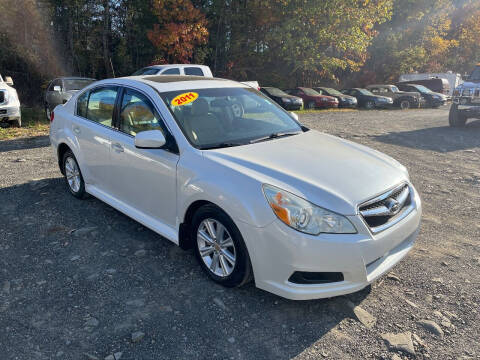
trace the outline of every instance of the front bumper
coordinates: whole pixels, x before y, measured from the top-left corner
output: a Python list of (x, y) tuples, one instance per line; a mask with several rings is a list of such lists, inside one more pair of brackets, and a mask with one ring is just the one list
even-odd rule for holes
[[(412, 248), (419, 231), (421, 212), (421, 205), (418, 193), (414, 190), (415, 209), (403, 220), (385, 231), (372, 235), (359, 215), (348, 217), (358, 229), (358, 234), (322, 234), (314, 236), (295, 231), (278, 220), (263, 228), (259, 228), (243, 223), (237, 224), (246, 242), (253, 268), (256, 286), (267, 291), (292, 300), (305, 300), (337, 296), (361, 290), (387, 272), (402, 259)], [(344, 281), (319, 284), (297, 284), (289, 281), (291, 274), (298, 272), (342, 272)]]
[(357, 106), (357, 102), (349, 101), (343, 101), (339, 100), (339, 105), (337, 105), (341, 108), (356, 108)]
[(0, 106), (0, 121), (9, 121), (16, 120), (21, 118), (21, 111), (19, 106)]
[(304, 104), (300, 103), (282, 103), (281, 106), (286, 110), (299, 110), (302, 106)]

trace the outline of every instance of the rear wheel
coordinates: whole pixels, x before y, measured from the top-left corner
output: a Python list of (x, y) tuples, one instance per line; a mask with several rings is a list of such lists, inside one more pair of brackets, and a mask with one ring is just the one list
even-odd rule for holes
[(13, 120), (9, 123), (11, 123), (11, 126), (20, 128), (22, 124), (21, 119), (22, 118), (18, 118), (18, 119)]
[(453, 104), (450, 109), (449, 116), (449, 125), (452, 127), (464, 127), (466, 123), (467, 119), (467, 117), (458, 110), (458, 106), (457, 104)]
[(400, 103), (400, 108), (403, 110), (409, 109), (411, 106), (410, 101), (408, 100), (402, 100)]
[(85, 189), (85, 184), (77, 161), (75, 157), (72, 152), (69, 150), (64, 153), (63, 159), (63, 165), (66, 183), (69, 190), (72, 195), (80, 199), (84, 198), (86, 194)]
[(50, 121), (51, 117), (51, 111), (48, 105), (45, 105), (45, 115), (47, 119), (47, 121)]
[(238, 287), (250, 281), (252, 273), (250, 259), (244, 242), (240, 232), (233, 221), (227, 214), (217, 207), (213, 205), (205, 205), (199, 209), (193, 217), (192, 226), (192, 237), (196, 256), (201, 266), (211, 279), (220, 284), (227, 287)]

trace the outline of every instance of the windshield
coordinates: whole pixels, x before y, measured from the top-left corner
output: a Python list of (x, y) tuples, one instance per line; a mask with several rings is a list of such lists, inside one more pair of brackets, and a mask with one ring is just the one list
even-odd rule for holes
[(337, 90), (332, 88), (324, 88), (322, 89), (328, 93), (328, 95), (337, 96), (341, 96), (345, 94), (343, 94)]
[(321, 94), (316, 91), (310, 88), (302, 88), (303, 91), (306, 95), (311, 96), (317, 96)]
[(266, 92), (271, 95), (274, 96), (291, 96), (289, 95), (283, 91), (277, 88), (269, 87), (264, 89), (266, 90)]
[(365, 89), (357, 89), (361, 94), (365, 95), (369, 95), (374, 96), (374, 94), (369, 91)]
[(254, 140), (270, 136), (274, 134), (297, 133), (302, 131), (300, 125), (285, 111), (274, 102), (257, 91), (249, 88), (213, 88), (209, 89), (184, 90), (161, 93), (162, 98), (191, 144), (198, 148), (203, 149), (241, 145), (247, 144)]
[(90, 84), (96, 80), (86, 79), (64, 79), (64, 83), (65, 89), (66, 91), (75, 90), (80, 90), (89, 85)]
[(426, 87), (422, 85), (415, 85), (415, 88), (422, 93), (431, 93), (432, 91)]
[(480, 81), (480, 66), (477, 66), (473, 71), (469, 79), (469, 81)]

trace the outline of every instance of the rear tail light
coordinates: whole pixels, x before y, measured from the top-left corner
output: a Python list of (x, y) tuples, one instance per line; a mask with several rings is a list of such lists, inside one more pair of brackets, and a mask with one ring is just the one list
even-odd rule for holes
[(54, 120), (54, 112), (52, 111), (50, 115), (50, 122), (52, 123)]

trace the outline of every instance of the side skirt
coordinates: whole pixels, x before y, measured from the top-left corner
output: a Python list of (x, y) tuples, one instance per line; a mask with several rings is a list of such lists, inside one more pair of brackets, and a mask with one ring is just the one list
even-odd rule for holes
[(174, 229), (129, 205), (128, 205), (105, 192), (92, 185), (86, 184), (85, 186), (86, 192), (106, 203), (126, 215), (140, 223), (146, 227), (171, 241), (177, 245), (179, 245), (178, 232)]

